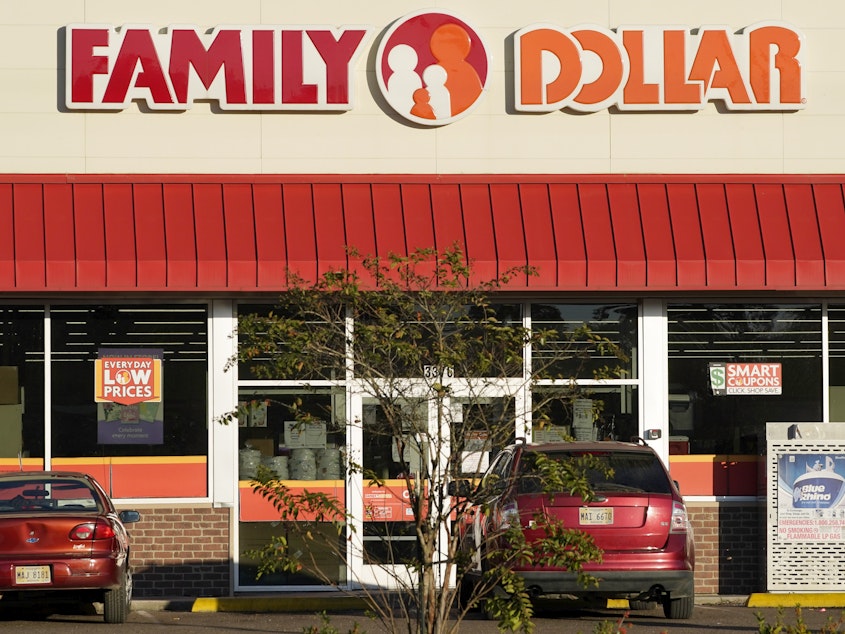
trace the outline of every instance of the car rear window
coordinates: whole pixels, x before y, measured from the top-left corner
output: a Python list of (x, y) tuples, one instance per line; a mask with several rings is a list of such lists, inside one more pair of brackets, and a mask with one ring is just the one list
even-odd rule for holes
[(70, 479), (22, 479), (0, 481), (0, 513), (9, 513), (25, 511), (77, 512), (82, 511), (99, 511), (97, 495), (85, 481)]
[[(656, 455), (644, 452), (615, 452), (593, 453), (610, 467), (613, 473), (607, 476), (599, 470), (590, 470), (587, 475), (591, 487), (595, 493), (627, 492), (657, 494), (671, 494), (671, 485), (665, 471)], [(519, 489), (521, 493), (535, 493), (543, 490), (543, 484), (534, 467), (536, 452), (526, 452), (522, 459)], [(556, 461), (569, 460), (580, 454), (571, 452), (551, 452), (544, 454)]]

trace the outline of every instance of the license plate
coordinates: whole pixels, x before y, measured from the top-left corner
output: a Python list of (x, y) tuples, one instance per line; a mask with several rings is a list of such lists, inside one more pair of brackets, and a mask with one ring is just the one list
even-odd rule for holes
[(36, 584), (42, 584), (51, 583), (51, 567), (46, 566), (20, 566), (15, 568), (15, 582), (17, 585)]
[(609, 525), (613, 523), (613, 508), (589, 507), (581, 507), (579, 510), (579, 524), (584, 525)]

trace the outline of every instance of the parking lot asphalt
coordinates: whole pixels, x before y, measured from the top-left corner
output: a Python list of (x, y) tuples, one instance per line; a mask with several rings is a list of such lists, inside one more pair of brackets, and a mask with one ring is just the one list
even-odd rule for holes
[[(362, 593), (335, 591), (276, 593), (271, 594), (216, 597), (141, 599), (133, 599), (133, 609), (190, 611), (195, 612), (242, 612), (263, 613), (286, 612), (342, 612), (367, 609), (367, 596)], [(757, 593), (737, 596), (709, 595), (696, 597), (696, 603), (701, 605), (723, 604), (742, 605), (752, 608), (793, 608), (797, 606), (805, 608), (845, 608), (845, 593)], [(627, 608), (627, 601), (615, 601), (607, 603), (609, 608)]]
[[(538, 600), (532, 620), (536, 634), (581, 634), (609, 630), (615, 624), (619, 632), (632, 630), (640, 634), (735, 634), (761, 632), (761, 623), (774, 628), (765, 631), (840, 632), (845, 621), (845, 610), (835, 610), (835, 605), (845, 603), (845, 594), (782, 594), (772, 595), (698, 597), (692, 618), (685, 620), (666, 619), (658, 607), (634, 610), (618, 601), (604, 608), (550, 600)], [(381, 620), (365, 607), (364, 597), (340, 592), (311, 592), (307, 593), (278, 593), (256, 596), (143, 599), (135, 600), (127, 621), (119, 628), (126, 634), (153, 634), (158, 631), (188, 634), (228, 633), (285, 634), (320, 631), (329, 631), (368, 634), (388, 634), (405, 629), (407, 623)], [(0, 628), (22, 634), (78, 634), (91, 631), (92, 624), (102, 624), (102, 604), (86, 606), (70, 605), (51, 610), (20, 610), (8, 606), (0, 612)], [(478, 634), (499, 634), (498, 623), (488, 619), (479, 611), (468, 614), (461, 625), (462, 630)], [(810, 603), (823, 603), (832, 607), (811, 608)], [(793, 623), (803, 629), (785, 629)], [(762, 603), (772, 607), (753, 607)], [(803, 603), (802, 610), (794, 609)]]

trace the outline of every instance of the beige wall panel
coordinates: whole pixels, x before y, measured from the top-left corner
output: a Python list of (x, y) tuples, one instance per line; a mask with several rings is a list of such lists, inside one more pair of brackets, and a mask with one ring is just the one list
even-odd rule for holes
[(790, 170), (784, 170), (784, 163), (782, 159), (760, 158), (753, 160), (732, 157), (728, 155), (723, 157), (711, 158), (690, 157), (680, 161), (669, 158), (653, 158), (613, 159), (607, 172), (613, 173), (648, 174), (779, 174)]
[[(167, 160), (202, 158), (229, 158), (235, 161), (256, 158), (260, 155), (260, 136), (261, 118), (256, 114), (236, 115), (221, 115), (180, 113), (132, 114), (128, 113), (112, 114), (86, 114), (72, 113), (70, 117), (86, 118), (86, 153), (89, 158), (139, 159), (148, 162), (157, 157)], [(208, 106), (201, 104), (194, 106), (194, 112)]]
[[(78, 174), (90, 172), (83, 157), (64, 157), (54, 158), (40, 156), (36, 158), (21, 156), (0, 156), (0, 174), (50, 174), (54, 173), (63, 174)], [(106, 172), (113, 172), (112, 168)]]
[[(487, 92), (472, 114), (443, 128), (419, 128), (404, 122), (381, 99), (371, 67), (380, 34), (394, 19), (429, 6), (410, 2), (343, 3), (333, 0), (293, 3), (259, 0), (195, 2), (103, 0), (48, 0), (34, 3), (11, 3), (0, 19), (0, 85), (11, 86), (0, 98), (1, 163), (17, 157), (9, 171), (44, 172), (102, 171), (275, 173), (282, 172), (407, 172), (578, 173), (601, 172), (723, 172), (842, 171), (843, 141), (839, 132), (845, 112), (845, 4), (837, 0), (802, 2), (795, 0), (716, 0), (696, 3), (661, 0), (608, 0), (599, 2), (538, 0), (525, 4), (475, 0), (458, 3), (438, 3), (468, 20), (488, 42), (492, 63)], [(210, 27), (220, 24), (369, 24), (374, 34), (355, 70), (355, 107), (347, 113), (222, 113), (201, 102), (185, 113), (145, 112), (135, 104), (124, 112), (63, 112), (63, 78), (59, 28), (71, 22), (154, 25), (187, 24)], [(576, 113), (517, 114), (512, 111), (512, 61), (508, 48), (512, 34), (528, 24), (545, 21), (565, 27), (588, 23), (612, 27), (635, 24), (722, 24), (738, 29), (766, 18), (790, 21), (807, 36), (807, 108), (797, 113), (732, 113), (712, 104), (695, 113)]]
[(827, 28), (820, 28), (806, 29), (799, 27), (804, 35), (807, 48), (807, 56), (805, 64), (809, 72), (822, 72), (841, 71), (845, 70), (845, 51), (843, 39), (845, 35), (845, 20), (840, 28), (835, 29)]
[(469, 118), (462, 120), (460, 128), (453, 131), (446, 128), (440, 131), (437, 146), (442, 157), (452, 159), (463, 159), (469, 161), (495, 159), (510, 159), (516, 161), (539, 159), (549, 162), (550, 171), (556, 171), (555, 162), (559, 159), (566, 161), (576, 157), (590, 159), (608, 159), (611, 145), (609, 119), (607, 115), (600, 113), (582, 116), (573, 116), (560, 112), (544, 114), (519, 115), (519, 135), (501, 134), (507, 130), (514, 130), (513, 116)]
[(42, 158), (54, 163), (56, 159), (65, 158), (72, 160), (83, 156), (84, 140), (84, 129), (82, 121), (56, 117), (48, 114), (13, 113), (0, 115), (0, 157), (12, 158), (17, 157), (32, 159)]
[(650, 24), (673, 24), (693, 26), (708, 25), (725, 25), (739, 29), (759, 21), (782, 19), (782, 0), (708, 0), (704, 2), (683, 1), (677, 2), (655, 2), (651, 0), (609, 0), (610, 26)]
[(59, 105), (59, 96), (57, 92), (57, 71), (53, 69), (9, 69), (0, 67), (0, 85), (9, 88), (0, 92), (0, 117), (15, 113), (47, 113), (56, 115)]
[(789, 121), (784, 127), (784, 147), (785, 153), (789, 158), (798, 160), (817, 159), (828, 159), (835, 160), (845, 158), (845, 114), (825, 116), (796, 118)]
[[(218, 24), (254, 24), (261, 23), (261, 3), (257, 0), (238, 0), (234, 2), (223, 0), (203, 0), (199, 3), (195, 0), (145, 0), (138, 2), (129, 2), (125, 0), (85, 0), (85, 12), (84, 21), (89, 23), (124, 24), (150, 24), (163, 27), (172, 24), (183, 24), (212, 27)], [(291, 3), (278, 3), (283, 6)]]
[(832, 25), (845, 25), (845, 3), (835, 1), (781, 0), (783, 19), (790, 22), (801, 25), (803, 29), (820, 28), (828, 28)]
[[(0, 68), (31, 69), (57, 69), (57, 52), (58, 32), (59, 26), (47, 24), (7, 25), (3, 23), (0, 26)], [(4, 22), (1, 12), (0, 21)]]
[(845, 101), (845, 69), (839, 71), (821, 72), (807, 72), (806, 77), (807, 107), (797, 115), (803, 118), (822, 117), (828, 115), (839, 115), (845, 112), (843, 108)]
[(100, 174), (123, 173), (134, 174), (138, 173), (169, 174), (197, 173), (204, 174), (262, 174), (262, 163), (258, 158), (234, 159), (227, 156), (215, 155), (180, 158), (139, 156), (123, 157), (111, 157), (89, 156), (85, 163), (85, 172), (93, 174)]
[(280, 2), (276, 0), (264, 0), (261, 4), (262, 22), (266, 24), (326, 24), (339, 25), (366, 24), (374, 27), (374, 36), (396, 19), (405, 15), (433, 6), (412, 0), (393, 0), (388, 3), (373, 2), (367, 6), (356, 2), (333, 2), (329, 1), (305, 2)]
[(372, 162), (378, 163), (388, 157), (396, 172), (434, 170), (437, 138), (436, 133), (398, 124), (381, 115), (349, 117), (345, 115), (327, 116), (315, 115), (284, 115), (273, 119), (265, 119), (261, 134), (265, 172), (296, 172), (302, 170), (302, 160), (321, 167), (307, 171), (334, 171), (324, 169), (327, 164), (333, 165), (355, 163), (355, 171), (367, 173)]
[(262, 161), (263, 173), (268, 174), (320, 174), (324, 173), (337, 174), (433, 174), (437, 173), (434, 159), (428, 156), (400, 159), (379, 157), (375, 159), (369, 159), (365, 162), (357, 158), (341, 157), (332, 160), (333, 169), (327, 171), (325, 167), (326, 163), (323, 158), (313, 159), (308, 157), (295, 159), (267, 159)]
[(0, 4), (2, 11), (2, 24), (7, 25), (21, 25), (44, 24), (62, 26), (68, 23), (84, 19), (86, 1), (82, 0), (37, 0), (37, 2), (20, 2), (12, 0), (3, 0)]
[[(707, 115), (692, 114), (650, 115), (628, 115), (612, 117), (612, 156), (614, 160), (641, 160), (639, 171), (656, 171), (651, 163), (665, 165), (669, 159), (674, 163), (674, 172), (695, 172), (700, 170), (700, 160), (707, 161), (724, 157), (749, 163), (743, 172), (757, 171), (756, 160), (768, 162), (774, 159), (782, 159), (783, 148), (782, 115), (773, 113), (767, 117), (741, 115), (729, 117)], [(717, 171), (725, 171), (717, 162), (713, 165)]]
[(463, 0), (454, 6), (453, 11), (485, 28), (494, 27), (501, 27), (513, 32), (532, 23), (548, 22), (563, 27), (586, 23), (607, 24), (609, 18), (608, 3), (603, 1), (561, 0), (554, 2), (507, 2), (484, 0)]
[(836, 159), (822, 158), (796, 159), (791, 159), (784, 161), (783, 171), (789, 174), (793, 173), (820, 174), (841, 174), (845, 173), (845, 157)]
[(438, 160), (439, 173), (449, 174), (476, 173), (507, 174), (588, 174), (595, 173), (604, 174), (610, 171), (611, 162), (607, 158), (595, 159), (586, 159), (582, 157), (558, 158), (553, 162), (543, 158), (527, 157), (521, 159), (517, 162), (509, 158), (497, 157), (474, 160), (472, 169), (468, 169), (466, 160), (449, 157)]

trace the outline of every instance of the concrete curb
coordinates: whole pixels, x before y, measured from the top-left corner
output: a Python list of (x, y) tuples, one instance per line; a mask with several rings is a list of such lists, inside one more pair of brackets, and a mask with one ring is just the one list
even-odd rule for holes
[(809, 608), (845, 608), (845, 593), (756, 593), (749, 596), (746, 606), (756, 608), (792, 608), (796, 607)]
[[(314, 592), (255, 596), (148, 599), (133, 600), (133, 610), (164, 611), (217, 612), (274, 613), (282, 612), (299, 613), (364, 611), (370, 607), (365, 596), (336, 593)], [(845, 593), (755, 593), (750, 595), (701, 595), (696, 597), (696, 605), (731, 605), (752, 608), (845, 608)], [(628, 609), (628, 602), (624, 600), (611, 600), (606, 607), (612, 609)]]
[(212, 598), (196, 598), (191, 608), (191, 612), (253, 612), (257, 613), (280, 612), (310, 612), (329, 611), (336, 612), (360, 610), (366, 610), (369, 606), (364, 597), (328, 595), (295, 595), (293, 596), (263, 597), (234, 597)]
[[(365, 610), (370, 607), (367, 598), (362, 596), (328, 593), (299, 594), (252, 597), (225, 597), (217, 598), (209, 597), (197, 598), (193, 602), (189, 611), (198, 612), (336, 612)], [(747, 602), (747, 596), (713, 596), (696, 597), (696, 604), (720, 604), (743, 605)], [(608, 600), (607, 609), (629, 609), (628, 600)]]

